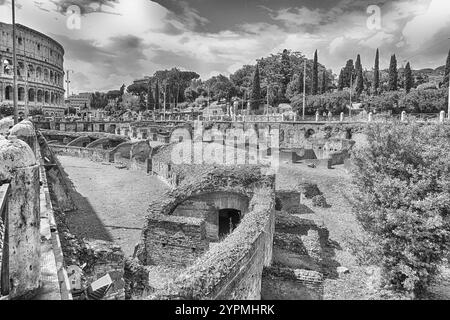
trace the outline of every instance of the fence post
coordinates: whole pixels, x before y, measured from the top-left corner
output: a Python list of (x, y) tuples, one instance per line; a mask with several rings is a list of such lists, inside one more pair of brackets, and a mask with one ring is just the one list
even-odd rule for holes
[(401, 116), (401, 122), (405, 122), (406, 120), (406, 111), (402, 111)]
[(442, 123), (444, 123), (445, 119), (445, 111), (441, 111), (440, 114), (440, 120), (438, 120)]
[(343, 122), (344, 120), (344, 114), (345, 113), (341, 112), (340, 117), (340, 122)]
[(5, 181), (10, 181), (10, 191), (8, 199), (9, 217), (9, 263), (10, 299), (19, 298), (35, 292), (39, 287), (40, 271), (40, 198), (39, 167), (32, 149), (23, 141), (14, 136), (10, 136), (8, 140), (0, 139), (0, 180)]
[(319, 115), (317, 112), (316, 115), (315, 121), (318, 122), (319, 122)]
[(368, 115), (368, 122), (372, 122), (373, 118), (373, 115), (371, 111)]

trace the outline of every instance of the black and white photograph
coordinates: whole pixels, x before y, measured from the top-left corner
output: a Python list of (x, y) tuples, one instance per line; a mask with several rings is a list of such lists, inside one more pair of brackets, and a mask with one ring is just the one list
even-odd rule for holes
[(74, 301), (101, 300), (144, 301), (170, 319), (265, 317), (289, 320), (303, 301), (438, 301), (450, 299), (450, 0), (437, 0), (0, 0), (0, 309), (15, 301)]

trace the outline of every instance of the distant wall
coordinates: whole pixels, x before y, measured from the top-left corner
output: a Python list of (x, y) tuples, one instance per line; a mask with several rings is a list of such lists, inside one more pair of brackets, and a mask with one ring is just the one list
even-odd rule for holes
[(95, 149), (79, 147), (71, 147), (67, 146), (51, 145), (52, 151), (57, 155), (64, 155), (82, 158), (86, 158), (96, 162), (109, 162), (109, 151), (101, 149)]

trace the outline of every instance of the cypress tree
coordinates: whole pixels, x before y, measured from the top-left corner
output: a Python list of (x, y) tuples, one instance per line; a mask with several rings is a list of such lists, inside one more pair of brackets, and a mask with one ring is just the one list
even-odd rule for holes
[(317, 51), (316, 49), (314, 56), (313, 70), (312, 79), (312, 87), (311, 94), (313, 95), (317, 95), (318, 91), (318, 58)]
[(447, 58), (445, 70), (444, 79), (444, 86), (448, 86), (449, 85), (450, 75), (450, 49)]
[(408, 94), (413, 86), (413, 82), (412, 73), (410, 66), (410, 63), (408, 62), (405, 68), (404, 74), (405, 80), (404, 78), (405, 88), (405, 89)]
[(258, 109), (261, 101), (261, 96), (260, 77), (259, 66), (257, 63), (256, 68), (253, 80), (251, 96), (251, 110), (254, 111)]
[(155, 107), (155, 103), (151, 86), (151, 82), (149, 81), (148, 87), (147, 98), (147, 110), (153, 110)]
[(398, 79), (397, 62), (395, 54), (391, 56), (389, 71), (389, 91), (396, 91), (398, 88)]
[(322, 94), (326, 93), (327, 89), (327, 77), (325, 69), (322, 74), (322, 81), (321, 92)]
[(373, 87), (375, 94), (377, 93), (380, 86), (380, 79), (379, 60), (379, 51), (377, 48), (375, 60), (374, 75), (374, 80)]
[(356, 91), (359, 96), (362, 92), (364, 88), (364, 82), (362, 68), (361, 59), (359, 54), (358, 53), (355, 66), (356, 68)]
[(159, 83), (157, 80), (155, 88), (155, 109), (160, 109), (160, 96)]
[(338, 86), (339, 90), (343, 90), (344, 86), (345, 88), (344, 81), (344, 69), (341, 69), (339, 76), (338, 82)]

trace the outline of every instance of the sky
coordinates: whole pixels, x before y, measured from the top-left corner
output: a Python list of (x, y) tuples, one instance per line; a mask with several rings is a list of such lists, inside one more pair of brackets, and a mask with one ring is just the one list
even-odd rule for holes
[[(65, 49), (65, 70), (71, 70), (71, 92), (102, 91), (114, 89), (160, 70), (174, 67), (199, 73), (204, 80), (218, 74), (230, 75), (245, 64), (255, 64), (256, 59), (287, 49), (300, 51), (311, 59), (316, 49), (320, 62), (337, 75), (348, 59), (356, 59), (356, 55), (360, 53), (363, 67), (369, 70), (373, 67), (376, 47), (380, 50), (380, 68), (387, 68), (392, 54), (396, 54), (399, 67), (409, 61), (413, 69), (435, 68), (444, 64), (450, 45), (450, 0), (322, 0), (137, 0), (16, 0), (17, 22), (47, 34), (62, 44)], [(0, 21), (11, 23), (11, 0), (0, 0)]]

